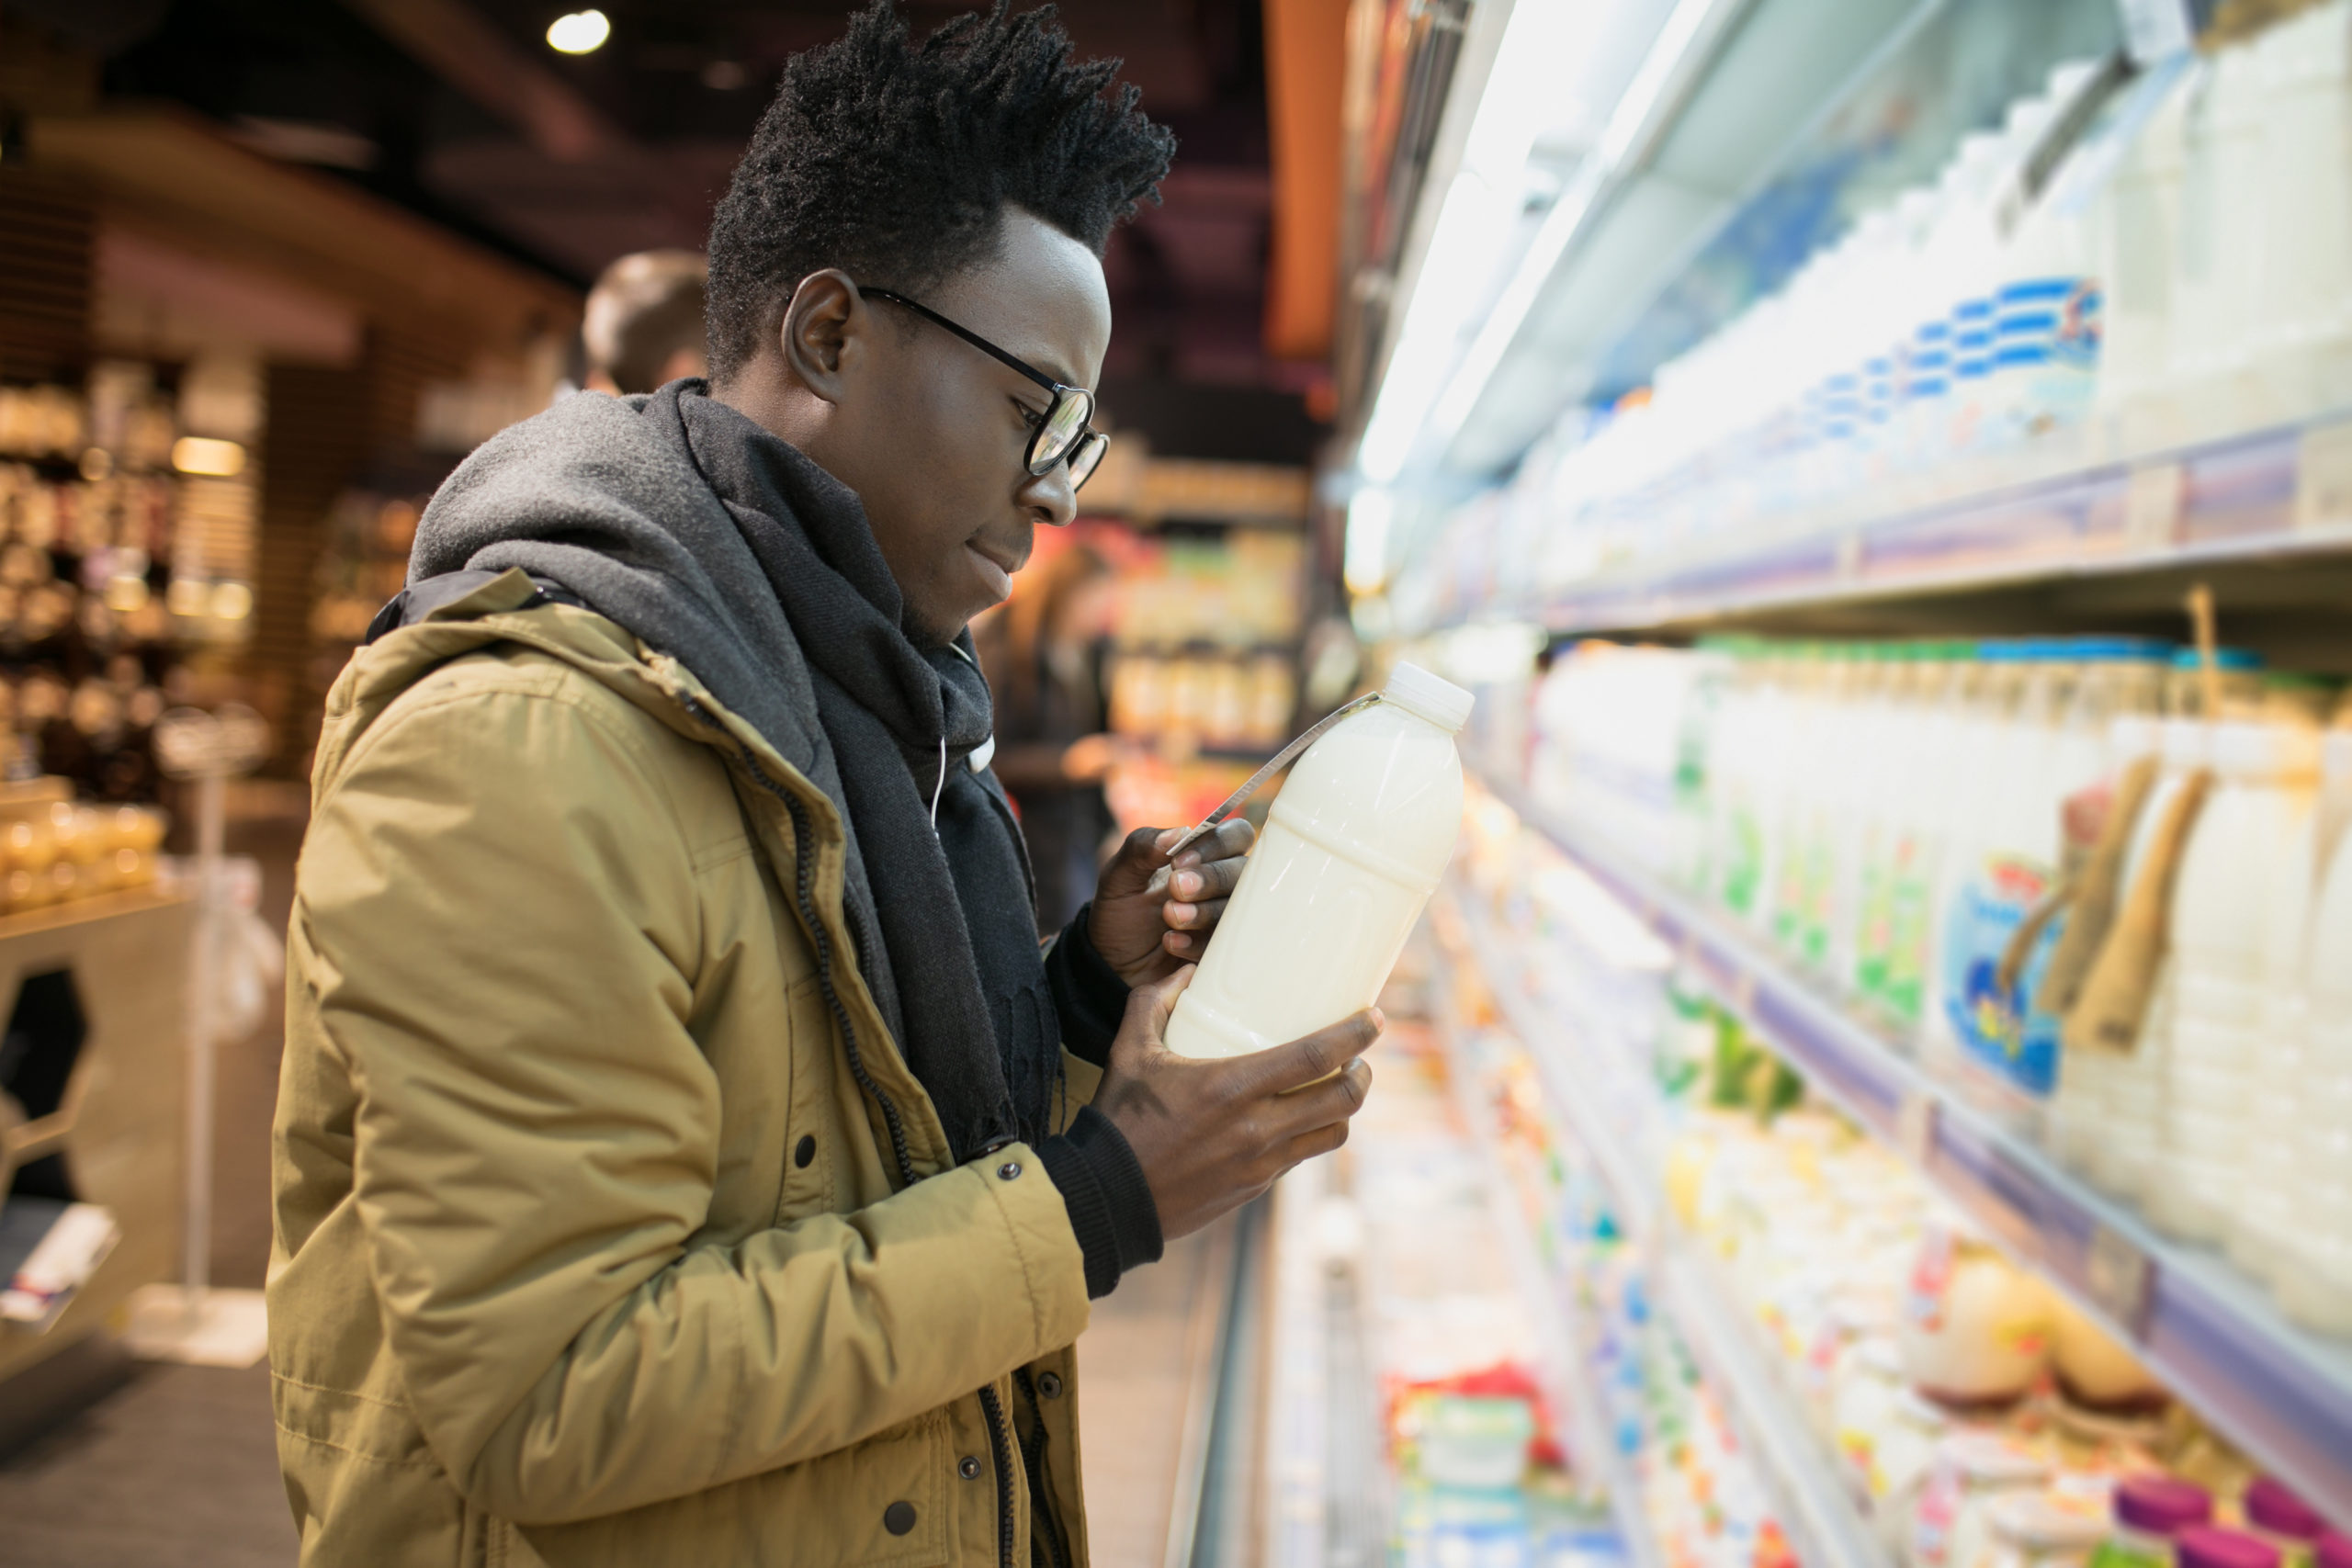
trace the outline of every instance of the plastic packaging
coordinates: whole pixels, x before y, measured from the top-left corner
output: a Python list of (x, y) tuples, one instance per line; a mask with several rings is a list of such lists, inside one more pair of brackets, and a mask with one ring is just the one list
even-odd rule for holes
[(1190, 1056), (1230, 1056), (1272, 1047), (1336, 1022), (1374, 1000), (1451, 856), (1464, 811), (1462, 771), (1453, 739), (1472, 709), (1472, 694), (1415, 666), (1400, 663), (1383, 690), (1384, 701), (1344, 720), (1309, 749), (1294, 766), (1205, 955), (1173, 1012), (1166, 1033), (1170, 1049)]
[(2317, 1542), (2325, 1532), (2324, 1521), (2307, 1503), (2276, 1480), (2263, 1475), (2250, 1483), (2242, 1502), (2247, 1530), (2272, 1545), (2279, 1551), (2283, 1568), (2313, 1568)]
[(2211, 1495), (2193, 1483), (2163, 1476), (2131, 1476), (2117, 1483), (2111, 1502), (2113, 1527), (2090, 1558), (2090, 1568), (2175, 1568), (2175, 1539), (2182, 1530), (2205, 1524), (2212, 1516)]
[[(2295, 848), (2316, 801), (2318, 739), (2312, 732), (2285, 726), (2233, 722), (2214, 728), (2212, 754), (2217, 779), (2180, 865), (2170, 927), (2176, 988), (2166, 1073), (2164, 1142), (2168, 1179), (2149, 1190), (2150, 1215), (2173, 1234), (2206, 1242), (2222, 1240), (2247, 1200), (2240, 1183), (2249, 1143), (2285, 1130), (2250, 1125), (2252, 1087), (2262, 1069), (2270, 1020), (2265, 1003), (2267, 979), (2289, 974), (2302, 934), (2300, 906), (2310, 871), (2295, 863)], [(2289, 1190), (2264, 1195), (2270, 1206), (2294, 1201)]]

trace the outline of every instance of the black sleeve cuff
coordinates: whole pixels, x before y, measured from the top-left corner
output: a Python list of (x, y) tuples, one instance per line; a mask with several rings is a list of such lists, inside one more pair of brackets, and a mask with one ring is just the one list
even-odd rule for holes
[(1083, 1257), (1089, 1299), (1109, 1295), (1125, 1270), (1159, 1259), (1164, 1245), (1157, 1209), (1143, 1171), (1125, 1136), (1110, 1120), (1090, 1106), (1080, 1109), (1067, 1134), (1049, 1138), (1037, 1148), (1040, 1159), (1063, 1199)]
[(1130, 987), (1095, 948), (1089, 933), (1091, 904), (1082, 907), (1055, 942), (1046, 958), (1046, 968), (1061, 1030), (1062, 1043), (1082, 1059), (1099, 1067), (1107, 1064), (1110, 1048), (1125, 1014)]

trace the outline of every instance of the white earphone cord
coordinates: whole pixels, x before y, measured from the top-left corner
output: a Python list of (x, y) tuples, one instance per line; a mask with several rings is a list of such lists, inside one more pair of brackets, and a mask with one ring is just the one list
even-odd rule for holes
[(940, 758), (938, 778), (930, 809), (930, 818), (936, 833), (936, 817), (947, 771), (946, 749), (944, 733), (939, 741)]

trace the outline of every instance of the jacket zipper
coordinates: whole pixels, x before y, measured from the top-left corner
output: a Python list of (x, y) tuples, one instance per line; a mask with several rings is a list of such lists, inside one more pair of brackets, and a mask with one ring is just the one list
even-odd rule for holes
[(1016, 1506), (1012, 1470), (1012, 1445), (1003, 1410), (993, 1385), (980, 1389), (978, 1394), (988, 1425), (1000, 1506), (1000, 1568), (1015, 1568), (1016, 1529)]
[[(902, 1187), (910, 1187), (916, 1179), (899, 1112), (891, 1099), (874, 1082), (863, 1063), (854, 1025), (832, 981), (830, 939), (814, 905), (810, 832), (805, 805), (767, 774), (748, 749), (739, 749), (736, 755), (756, 782), (784, 803), (793, 824), (796, 856), (796, 902), (813, 942), (820, 987), (842, 1034), (846, 1056), (854, 1080), (882, 1109)], [(989, 1429), (999, 1497), (1000, 1568), (1015, 1568), (1017, 1504), (1012, 1486), (1012, 1444), (1001, 1404), (993, 1387), (984, 1387), (978, 1394)], [(697, 701), (682, 694), (680, 698), (698, 719), (716, 725)]]

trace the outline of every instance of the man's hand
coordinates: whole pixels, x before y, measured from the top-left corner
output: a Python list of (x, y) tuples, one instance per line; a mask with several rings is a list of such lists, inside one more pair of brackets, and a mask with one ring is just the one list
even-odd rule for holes
[(1129, 834), (1102, 874), (1091, 911), (1089, 935), (1098, 952), (1131, 987), (1164, 979), (1182, 964), (1197, 962), (1204, 953), (1210, 935), (1241, 874), (1256, 832), (1247, 821), (1235, 818), (1190, 844), (1170, 866), (1165, 850), (1182, 835), (1182, 829), (1139, 829)]
[(1385, 1027), (1378, 1009), (1368, 1009), (1299, 1040), (1249, 1055), (1213, 1060), (1181, 1057), (1164, 1045), (1164, 1027), (1193, 971), (1189, 964), (1166, 980), (1136, 988), (1092, 1104), (1126, 1137), (1153, 1193), (1164, 1238), (1188, 1234), (1261, 1193), (1291, 1167), (1344, 1144), (1351, 1116), (1363, 1102), (1373, 1075), (1360, 1057)]

